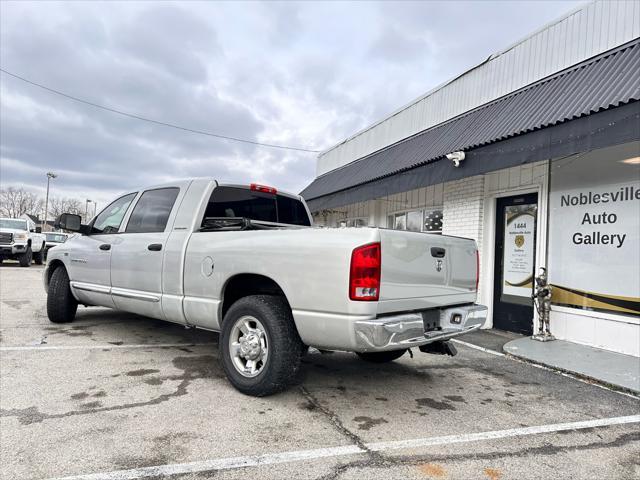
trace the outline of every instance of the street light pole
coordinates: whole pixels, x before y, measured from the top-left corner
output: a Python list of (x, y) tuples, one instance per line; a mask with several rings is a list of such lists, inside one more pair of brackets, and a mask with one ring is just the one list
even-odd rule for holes
[(92, 202), (92, 200), (88, 199), (86, 199), (85, 208), (85, 224), (88, 220), (88, 204)]
[(42, 231), (46, 231), (48, 212), (48, 202), (49, 194), (50, 180), (57, 177), (56, 173), (51, 172), (47, 172), (46, 174), (47, 178), (47, 183), (46, 198), (45, 203), (44, 222), (42, 226)]

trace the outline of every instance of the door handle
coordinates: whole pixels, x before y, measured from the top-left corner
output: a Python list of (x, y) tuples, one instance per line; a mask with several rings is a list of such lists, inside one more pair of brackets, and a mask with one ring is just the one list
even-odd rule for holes
[(149, 244), (147, 248), (151, 251), (161, 251), (162, 249), (162, 245), (157, 243), (155, 244)]
[(445, 255), (446, 251), (444, 248), (438, 247), (431, 247), (431, 255), (436, 258), (443, 258)]
[(110, 250), (111, 246), (110, 244), (101, 244), (99, 247), (100, 251), (101, 250), (107, 251)]

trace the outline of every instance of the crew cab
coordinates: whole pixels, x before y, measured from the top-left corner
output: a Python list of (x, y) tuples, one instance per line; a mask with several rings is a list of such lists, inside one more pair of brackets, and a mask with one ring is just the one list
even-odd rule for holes
[(45, 243), (45, 238), (41, 231), (30, 218), (0, 218), (0, 262), (6, 259), (18, 260), (21, 267), (29, 267), (34, 260), (36, 264), (42, 264), (44, 259)]
[(302, 197), (257, 184), (247, 186), (222, 184), (210, 179), (192, 179), (133, 191), (122, 195), (100, 212), (88, 225), (81, 225), (79, 215), (63, 214), (56, 220), (60, 228), (81, 233), (51, 251), (44, 274), (48, 317), (53, 322), (73, 321), (78, 305), (107, 307), (220, 333), (220, 361), (229, 381), (243, 393), (262, 397), (284, 389), (292, 382), (308, 347), (356, 352), (365, 361), (386, 362), (395, 360), (414, 347), (429, 353), (456, 353), (447, 340), (477, 329), (485, 322), (487, 307), (475, 304), (478, 280), (478, 251), (474, 240), (440, 235), (374, 228), (313, 228), (309, 211)]

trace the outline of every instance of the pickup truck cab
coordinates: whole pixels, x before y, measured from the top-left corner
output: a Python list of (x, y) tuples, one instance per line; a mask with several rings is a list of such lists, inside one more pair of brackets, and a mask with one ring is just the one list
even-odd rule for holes
[(477, 246), (473, 240), (447, 236), (373, 228), (316, 229), (303, 198), (260, 185), (224, 185), (210, 179), (192, 179), (128, 192), (111, 203), (87, 225), (81, 225), (78, 215), (63, 214), (57, 221), (61, 228), (81, 233), (51, 251), (44, 275), (49, 320), (66, 323), (74, 318), (78, 304), (108, 307), (193, 327), (220, 332), (220, 361), (232, 385), (248, 395), (266, 395), (282, 390), (292, 382), (308, 346), (324, 350), (354, 351), (364, 360), (376, 362), (393, 361), (413, 347), (429, 353), (456, 353), (446, 340), (480, 328), (486, 317), (486, 307), (476, 304), (478, 269)]
[(29, 267), (34, 260), (36, 264), (42, 264), (44, 259), (45, 243), (45, 238), (41, 231), (29, 217), (24, 218), (0, 218), (0, 262), (6, 259), (10, 259), (19, 261), (21, 267)]

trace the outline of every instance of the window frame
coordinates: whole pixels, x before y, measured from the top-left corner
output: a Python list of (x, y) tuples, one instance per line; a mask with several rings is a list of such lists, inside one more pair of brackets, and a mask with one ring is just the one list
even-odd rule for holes
[[(123, 217), (123, 224), (126, 218), (126, 223), (123, 230), (118, 232), (119, 233), (127, 234), (162, 233), (166, 232), (170, 222), (172, 214), (180, 196), (181, 190), (180, 186), (162, 186), (160, 187), (152, 188), (147, 190), (141, 191), (132, 202), (133, 208), (129, 211), (125, 213), (125, 217)], [(177, 193), (170, 210), (163, 230), (151, 232), (128, 232), (127, 230), (135, 209), (139, 204), (145, 193), (159, 190), (177, 190)]]

